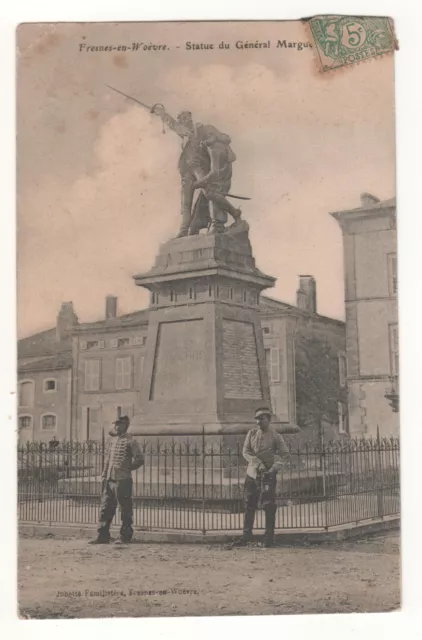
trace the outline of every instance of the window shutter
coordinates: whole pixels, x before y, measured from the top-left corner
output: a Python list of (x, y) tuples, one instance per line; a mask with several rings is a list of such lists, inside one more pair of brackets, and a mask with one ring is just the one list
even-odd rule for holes
[(100, 410), (98, 406), (94, 407), (82, 407), (83, 438), (89, 440), (95, 440), (99, 438), (100, 434)]
[(87, 342), (85, 341), (81, 341), (80, 344), (80, 349), (82, 350), (86, 350), (87, 348)]
[(338, 417), (339, 429), (339, 433), (346, 433), (347, 431), (346, 426), (346, 422), (347, 418), (346, 409), (345, 405), (341, 402), (338, 402)]
[(139, 361), (139, 365), (140, 379), (140, 383), (142, 383), (144, 368), (144, 357), (141, 357)]
[(32, 407), (34, 400), (34, 381), (22, 381), (19, 385), (19, 407)]
[(103, 349), (105, 348), (105, 342), (104, 340), (100, 340), (99, 342), (98, 340), (98, 348)]
[(387, 255), (388, 263), (388, 269), (389, 287), (389, 291), (390, 295), (396, 295), (398, 287), (397, 274), (397, 253), (391, 253)]
[(399, 345), (398, 328), (398, 324), (394, 325), (390, 325), (390, 349), (391, 367), (391, 371), (392, 375), (398, 375), (399, 371)]
[(94, 360), (85, 360), (85, 391), (98, 391), (100, 387), (100, 361), (96, 359)]
[(393, 293), (397, 293), (397, 256), (395, 253), (392, 257), (391, 261), (392, 279), (392, 287)]
[(123, 360), (123, 380), (124, 388), (131, 388), (132, 361), (130, 357), (128, 357)]
[(339, 378), (339, 383), (340, 387), (345, 387), (346, 385), (347, 372), (346, 363), (346, 359), (344, 355), (340, 355), (338, 356)]
[(272, 347), (270, 351), (271, 378), (271, 382), (280, 382), (280, 350), (276, 347)]
[(113, 348), (117, 348), (118, 344), (118, 339), (116, 338), (112, 338), (114, 339), (110, 339), (110, 347)]
[(118, 358), (116, 359), (115, 370), (115, 385), (117, 390), (122, 389), (124, 388), (123, 381), (123, 360), (122, 358)]

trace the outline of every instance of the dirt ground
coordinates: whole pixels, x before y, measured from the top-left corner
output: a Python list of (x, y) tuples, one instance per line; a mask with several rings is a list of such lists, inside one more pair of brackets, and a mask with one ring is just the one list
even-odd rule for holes
[(134, 543), (129, 546), (89, 546), (86, 539), (32, 538), (21, 537), (20, 542), (18, 575), (20, 614), (22, 618), (72, 618), (175, 616), (375, 612), (395, 610), (400, 606), (400, 571), (399, 538), (397, 532), (356, 541), (297, 547), (228, 549), (223, 546)]

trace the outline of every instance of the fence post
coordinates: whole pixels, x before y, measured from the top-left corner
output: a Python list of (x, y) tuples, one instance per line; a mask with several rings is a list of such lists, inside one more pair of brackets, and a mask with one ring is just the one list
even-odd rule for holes
[(377, 505), (378, 517), (383, 518), (384, 516), (384, 492), (382, 472), (381, 445), (379, 430), (379, 426), (377, 424), (377, 434), (376, 463), (376, 476), (377, 498)]
[(323, 496), (325, 499), (326, 495), (326, 465), (325, 454), (326, 454), (325, 450), (324, 431), (322, 431), (321, 434), (321, 462), (322, 480)]
[(206, 531), (205, 506), (205, 456), (206, 458), (205, 449), (205, 425), (202, 425), (202, 532), (205, 537)]
[(102, 474), (103, 470), (104, 470), (105, 458), (105, 439), (104, 426), (102, 429), (101, 449), (101, 469), (100, 473)]
[(328, 507), (328, 503), (326, 495), (326, 456), (324, 436), (324, 431), (322, 428), (321, 435), (320, 443), (321, 453), (321, 462), (322, 484), (323, 495), (324, 501), (323, 500), (324, 508), (324, 521), (325, 519), (324, 526), (325, 530), (328, 530), (329, 524), (329, 520), (327, 511)]

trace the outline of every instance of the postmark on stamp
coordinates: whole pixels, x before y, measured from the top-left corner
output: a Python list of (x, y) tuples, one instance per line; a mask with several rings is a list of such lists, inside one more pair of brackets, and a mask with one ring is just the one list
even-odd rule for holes
[(398, 48), (392, 20), (386, 17), (331, 16), (315, 16), (306, 21), (310, 38), (314, 43), (315, 56), (322, 72), (325, 72), (359, 63), (368, 59), (379, 57), (392, 52)]

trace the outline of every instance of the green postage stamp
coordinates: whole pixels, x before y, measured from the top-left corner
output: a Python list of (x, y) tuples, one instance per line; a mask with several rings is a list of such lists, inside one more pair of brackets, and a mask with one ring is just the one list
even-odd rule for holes
[(358, 63), (370, 58), (375, 58), (393, 52), (397, 46), (392, 19), (384, 17), (316, 16), (307, 21), (310, 33), (321, 69), (324, 72)]

